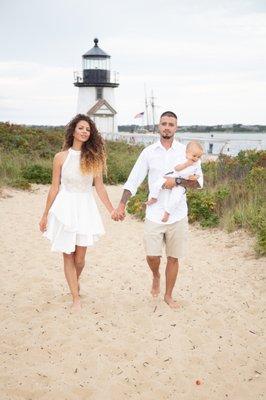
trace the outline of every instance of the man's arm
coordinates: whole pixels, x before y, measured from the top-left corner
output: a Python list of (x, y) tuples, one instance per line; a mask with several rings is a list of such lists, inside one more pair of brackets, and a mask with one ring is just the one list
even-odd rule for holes
[(174, 187), (179, 185), (185, 188), (199, 188), (201, 187), (198, 181), (199, 180), (191, 180), (182, 178), (178, 178), (180, 181), (180, 183), (176, 183), (176, 179), (174, 178), (166, 178), (166, 180), (163, 186), (163, 188), (167, 189), (171, 189)]
[(118, 217), (121, 221), (122, 220), (125, 218), (125, 210), (127, 202), (132, 195), (132, 194), (129, 190), (125, 189), (124, 190), (121, 199), (118, 206), (116, 210), (118, 215)]
[[(167, 189), (171, 189), (174, 187), (179, 185), (185, 188), (192, 188), (196, 189), (204, 187), (203, 186), (203, 175), (201, 167), (201, 163), (202, 162), (198, 161), (195, 166), (195, 170), (192, 172), (197, 176), (197, 180), (186, 179), (182, 178), (167, 178), (167, 176), (165, 176), (166, 180), (165, 185), (164, 183), (163, 188)], [(178, 180), (178, 182), (175, 181)]]
[(125, 210), (127, 202), (131, 196), (136, 194), (138, 188), (145, 178), (148, 172), (148, 164), (146, 156), (145, 148), (141, 153), (136, 162), (127, 180), (127, 181), (124, 185), (124, 190), (120, 201), (117, 209), (117, 213), (120, 220), (123, 220), (125, 216)]

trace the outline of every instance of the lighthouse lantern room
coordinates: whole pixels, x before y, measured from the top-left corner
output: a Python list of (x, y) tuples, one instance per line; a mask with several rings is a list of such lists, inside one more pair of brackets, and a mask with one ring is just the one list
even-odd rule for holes
[(79, 88), (78, 95), (77, 113), (87, 114), (95, 123), (98, 129), (102, 133), (117, 132), (115, 102), (114, 89), (119, 86), (118, 79), (118, 74), (115, 72), (111, 73), (110, 68), (110, 55), (106, 54), (98, 45), (98, 39), (94, 38), (94, 47), (82, 56), (83, 72), (81, 77), (78, 73), (74, 73), (74, 85)]

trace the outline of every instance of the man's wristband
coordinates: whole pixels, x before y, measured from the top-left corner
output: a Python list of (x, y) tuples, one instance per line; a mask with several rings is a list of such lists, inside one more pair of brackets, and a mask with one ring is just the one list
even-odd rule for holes
[(176, 179), (175, 177), (175, 180), (176, 186), (180, 185), (182, 182), (182, 178), (177, 177)]

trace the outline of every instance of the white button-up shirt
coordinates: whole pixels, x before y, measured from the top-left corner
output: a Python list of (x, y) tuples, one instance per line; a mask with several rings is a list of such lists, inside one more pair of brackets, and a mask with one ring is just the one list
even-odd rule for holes
[[(186, 146), (174, 140), (171, 147), (169, 149), (165, 149), (159, 141), (145, 148), (139, 156), (129, 176), (127, 181), (124, 185), (124, 189), (129, 190), (133, 196), (135, 195), (139, 186), (148, 174), (148, 180), (149, 192), (153, 185), (158, 179), (163, 177), (166, 173), (174, 170), (174, 167), (178, 164), (186, 162)], [(164, 224), (161, 220), (165, 210), (165, 205), (168, 190), (162, 189), (160, 192), (156, 203), (146, 207), (146, 219), (157, 223)], [(184, 194), (178, 205), (169, 217), (167, 224), (171, 224), (182, 219), (187, 216), (187, 208), (186, 195)], [(203, 186), (203, 176), (200, 161), (195, 175), (199, 176), (198, 181), (201, 187)], [(162, 178), (162, 184), (165, 181)]]

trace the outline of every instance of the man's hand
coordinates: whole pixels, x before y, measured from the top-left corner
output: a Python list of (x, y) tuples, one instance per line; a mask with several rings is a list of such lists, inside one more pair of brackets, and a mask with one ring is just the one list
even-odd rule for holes
[(113, 209), (111, 213), (111, 216), (112, 220), (117, 221), (119, 221), (119, 217), (117, 211), (118, 210)]
[(166, 178), (166, 180), (163, 186), (164, 189), (171, 189), (176, 186), (175, 178), (169, 178), (168, 176), (168, 179), (166, 175), (164, 178)]
[(125, 204), (124, 204), (120, 202), (116, 210), (115, 210), (117, 218), (118, 218), (117, 220), (123, 221), (125, 217)]
[[(180, 186), (184, 187), (185, 188), (199, 188), (200, 186), (197, 180), (193, 179), (193, 180), (181, 178), (180, 177), (181, 181)], [(164, 189), (171, 189), (176, 186), (176, 183), (175, 178), (167, 178), (167, 176), (164, 177), (166, 180), (163, 186)]]

